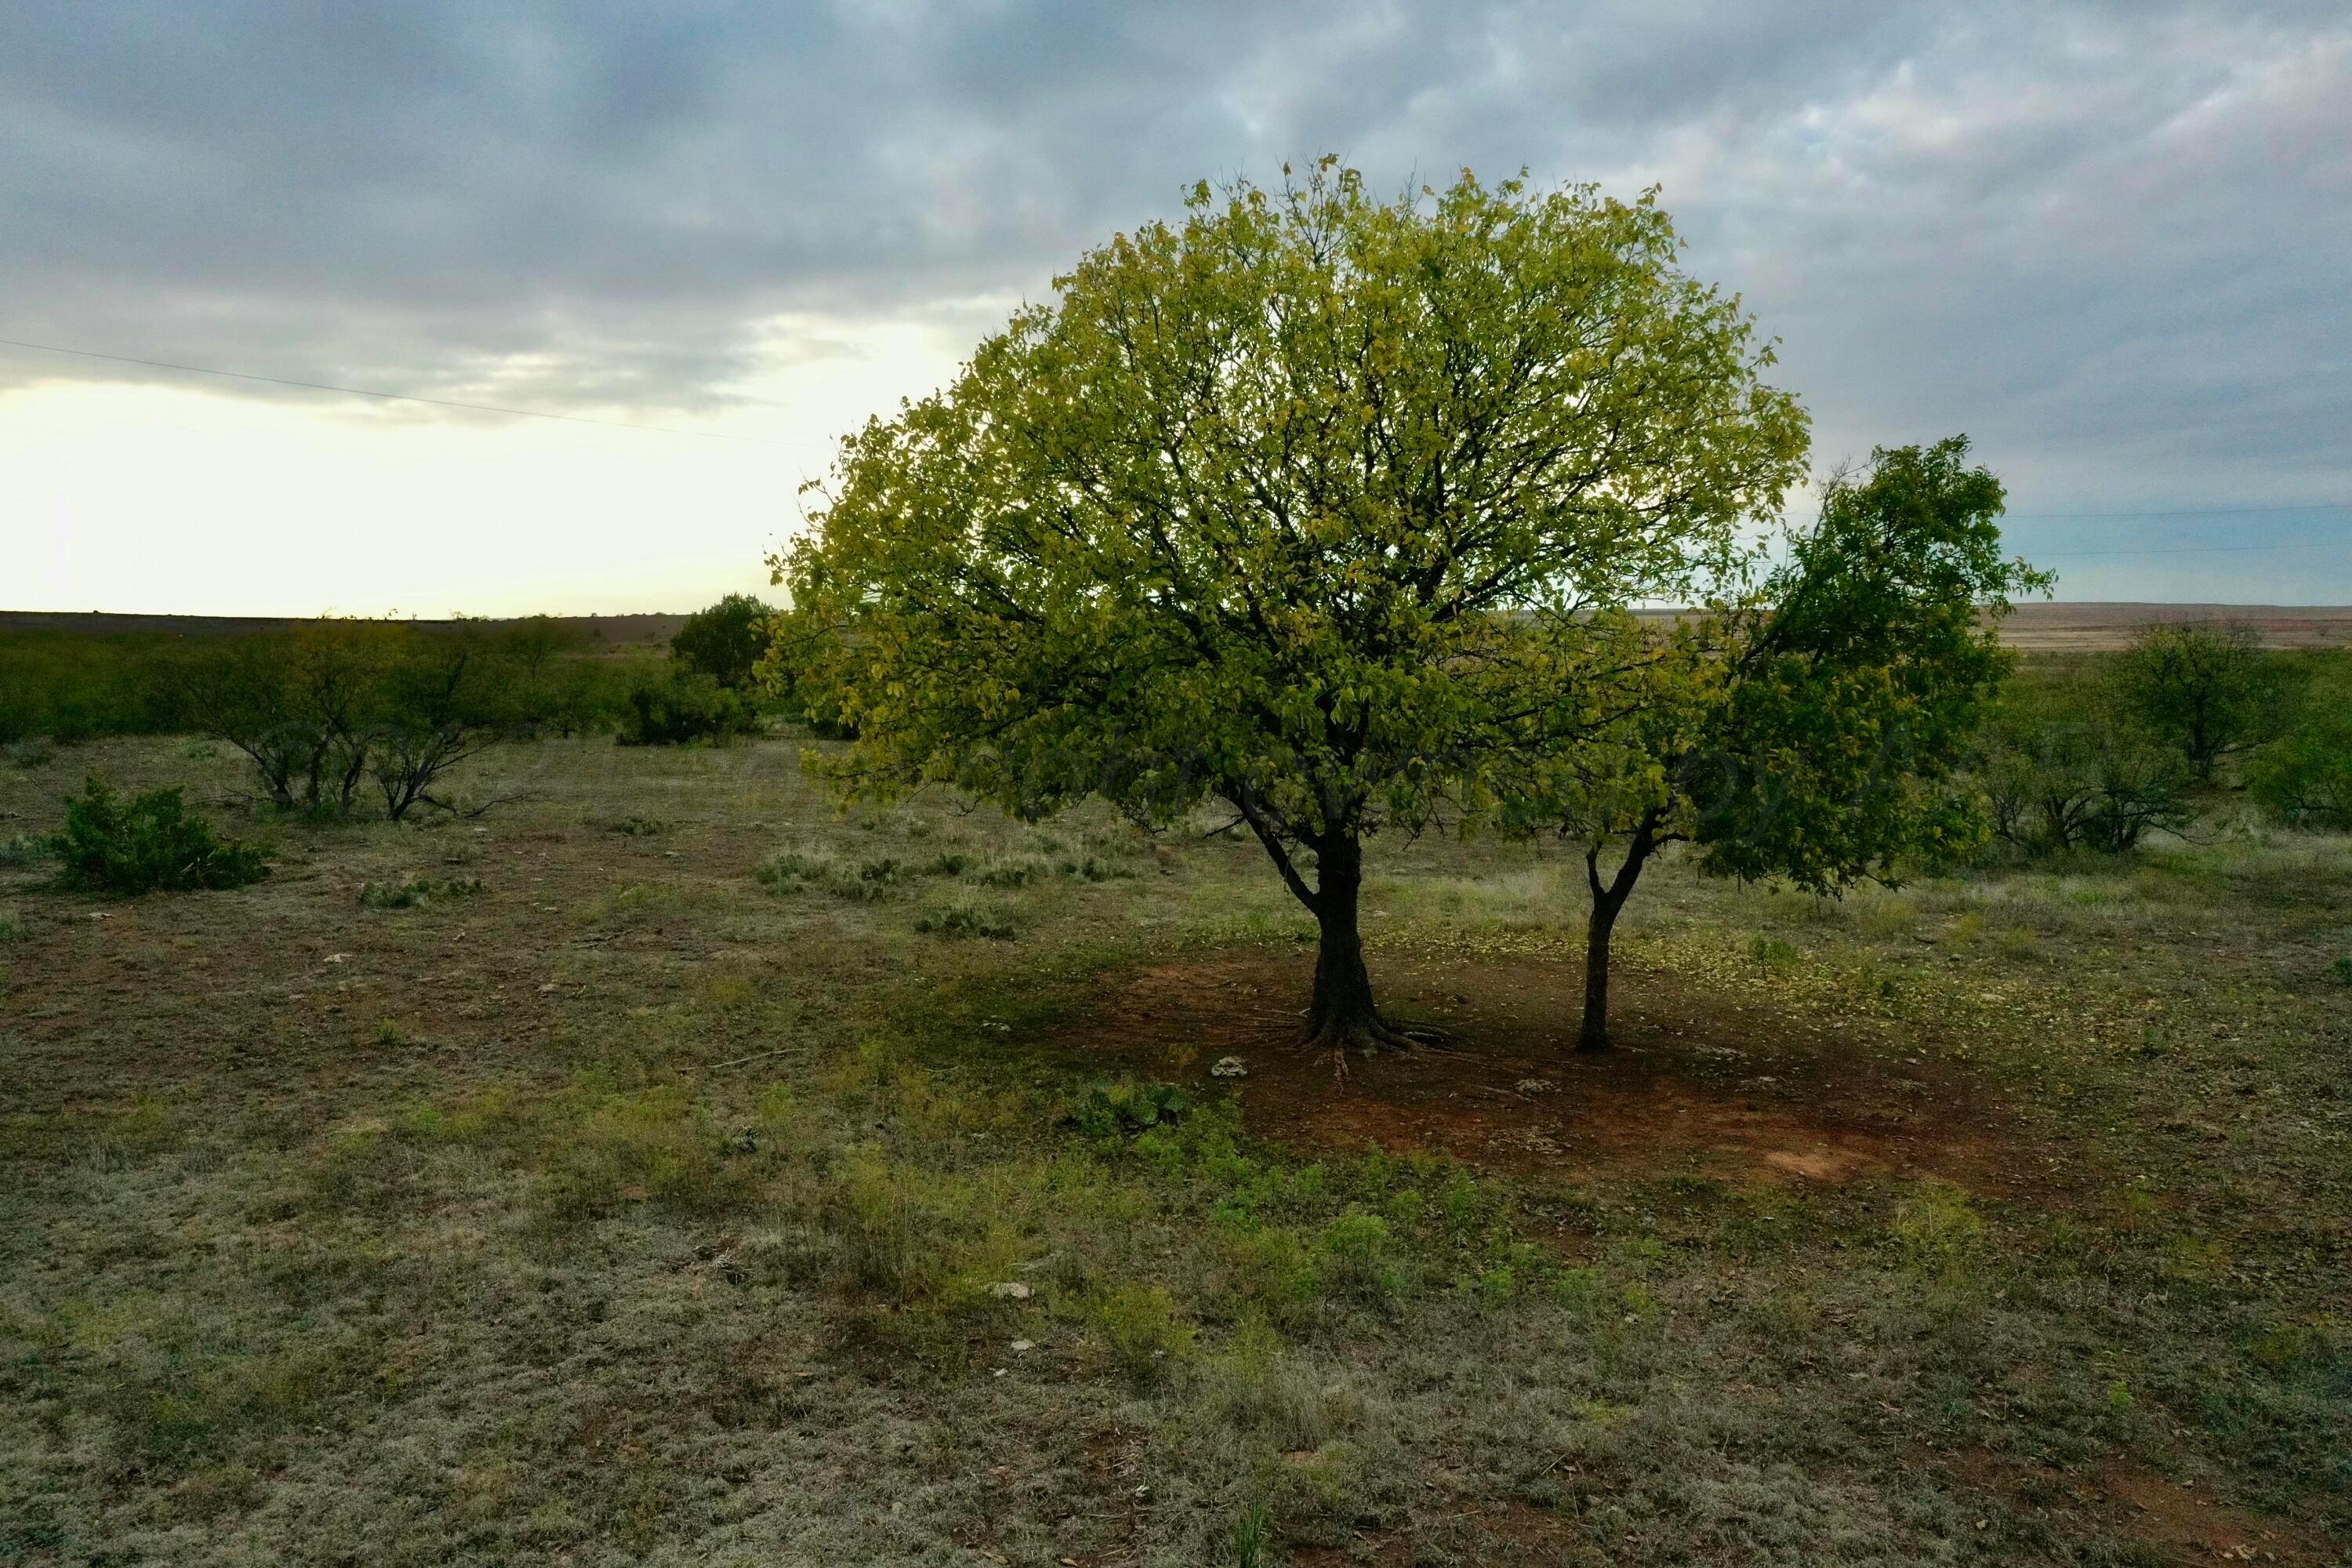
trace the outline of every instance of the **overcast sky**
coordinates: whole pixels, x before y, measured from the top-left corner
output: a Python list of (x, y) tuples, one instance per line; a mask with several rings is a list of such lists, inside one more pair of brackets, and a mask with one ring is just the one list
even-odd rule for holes
[(1741, 290), (1816, 420), (1816, 465), (1962, 430), (2011, 485), (2014, 542), (2063, 574), (2060, 597), (2352, 603), (2352, 5), (2308, 4), (1643, 0), (1623, 4), (118, 4), (0, 6), (0, 339), (702, 433), (685, 435), (434, 409), (0, 346), (0, 607), (265, 613), (673, 609), (765, 583), (760, 555), (799, 522), (795, 489), (852, 423), (940, 384), (977, 339), (1087, 246), (1179, 206), (1182, 186), (1338, 152), (1383, 188), (1460, 168), (1664, 192), (1697, 274)]

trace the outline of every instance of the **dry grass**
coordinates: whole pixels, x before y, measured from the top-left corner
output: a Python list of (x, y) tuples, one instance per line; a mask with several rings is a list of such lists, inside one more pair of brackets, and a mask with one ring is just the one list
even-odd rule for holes
[[(1999, 1193), (1889, 1173), (1841, 1184), (1741, 1181), (1662, 1168), (1501, 1176), (1423, 1152), (1307, 1156), (1258, 1141), (1205, 1078), (1184, 1117), (1091, 1131), (1070, 1121), (1106, 1064), (1069, 1054), (1116, 976), (1244, 944), (1289, 952), (1307, 928), (1250, 844), (1193, 837), (1156, 845), (1092, 814), (1033, 828), (940, 801), (836, 816), (779, 742), (677, 753), (558, 743), (503, 754), (470, 790), (520, 797), (477, 823), (275, 826), (278, 875), (240, 893), (112, 902), (44, 892), (37, 862), (1, 865), (0, 1562), (1098, 1563), (1343, 1562), (2153, 1563), (2184, 1548), (2122, 1499), (2193, 1482), (2213, 1542), (2316, 1563), (2352, 1539), (2352, 1330), (2346, 1324), (2349, 987), (2327, 978), (2352, 946), (2352, 845), (2258, 837), (1818, 902), (1661, 868), (1628, 915), (1626, 1004), (1656, 974), (1801, 1028), (1830, 1018), (1887, 1065), (1928, 1057), (1998, 1089), (2048, 1164)], [(1554, 849), (1435, 838), (1380, 847), (1368, 929), (1384, 963), (1573, 964), (1581, 868)], [(42, 831), (83, 770), (227, 796), (230, 764), (161, 743), (93, 746), (0, 777), (0, 825)], [(478, 883), (478, 893), (364, 909), (362, 889)]]

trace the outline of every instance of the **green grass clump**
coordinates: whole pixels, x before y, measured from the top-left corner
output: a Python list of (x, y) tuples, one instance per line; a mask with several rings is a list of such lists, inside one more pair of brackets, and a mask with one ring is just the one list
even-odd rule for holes
[(1182, 1089), (1169, 1083), (1102, 1082), (1092, 1086), (1067, 1121), (1081, 1132), (1093, 1137), (1135, 1132), (1166, 1122), (1180, 1121), (1192, 1107)]
[(0, 868), (18, 868), (27, 866), (47, 858), (52, 851), (52, 844), (46, 837), (18, 833), (0, 841)]
[(822, 892), (849, 901), (875, 901), (888, 897), (894, 889), (917, 873), (894, 857), (876, 857), (856, 863), (824, 851), (782, 851), (762, 863), (754, 872), (756, 881), (773, 893), (789, 896), (805, 891)]
[(362, 908), (379, 910), (408, 909), (478, 896), (485, 890), (479, 879), (423, 879), (394, 884), (364, 883), (358, 901)]
[(1120, 1282), (1088, 1298), (1085, 1310), (1087, 1322), (1100, 1337), (1117, 1367), (1139, 1381), (1155, 1381), (1191, 1356), (1197, 1339), (1197, 1328), (1184, 1319), (1171, 1292), (1160, 1286)]
[(1017, 934), (1013, 923), (1003, 912), (981, 904), (959, 900), (924, 911), (916, 920), (916, 930), (925, 933), (956, 938), (973, 937), (1002, 941), (1011, 940)]
[(222, 889), (248, 885), (268, 875), (259, 849), (218, 837), (207, 820), (187, 810), (179, 786), (157, 789), (126, 800), (95, 774), (87, 780), (82, 795), (68, 799), (65, 826), (49, 840), (61, 866), (59, 880), (67, 887), (129, 895), (156, 890)]

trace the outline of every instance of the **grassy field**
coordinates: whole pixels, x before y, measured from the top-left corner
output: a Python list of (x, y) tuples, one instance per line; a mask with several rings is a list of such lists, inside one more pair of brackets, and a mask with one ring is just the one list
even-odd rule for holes
[[(2234, 832), (2142, 855), (1817, 901), (1663, 868), (1621, 934), (1623, 1050), (1571, 1055), (1581, 865), (1556, 850), (1438, 838), (1376, 845), (1367, 925), (1387, 1005), (1450, 1032), (1443, 1048), (1331, 1072), (1288, 1049), (1311, 961), (1308, 928), (1252, 844), (1208, 831), (1154, 842), (1104, 816), (1027, 827), (941, 801), (838, 816), (773, 742), (679, 752), (555, 741), (495, 753), (467, 786), (522, 796), (480, 819), (307, 830), (224, 811), (224, 826), (275, 844), (277, 874), (248, 890), (119, 901), (54, 893), (21, 846), (0, 864), (0, 1563), (2331, 1563), (2352, 1545), (2352, 841)], [(243, 786), (229, 756), (187, 741), (100, 742), (0, 773), (0, 837), (46, 831), (87, 769), (219, 802)]]

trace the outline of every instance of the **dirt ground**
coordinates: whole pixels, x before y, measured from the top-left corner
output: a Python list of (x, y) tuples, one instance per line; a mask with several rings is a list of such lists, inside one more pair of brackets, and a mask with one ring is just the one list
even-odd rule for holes
[(1839, 1184), (1867, 1175), (1938, 1178), (2005, 1197), (2047, 1193), (2058, 1154), (2027, 1146), (1995, 1089), (1973, 1072), (1928, 1057), (1888, 1058), (1872, 1042), (1714, 996), (1666, 972), (1628, 971), (1612, 1049), (1593, 1054), (1574, 1050), (1576, 1019), (1562, 1008), (1581, 981), (1572, 965), (1528, 960), (1469, 967), (1411, 961), (1383, 965), (1383, 1005), (1395, 1018), (1440, 1027), (1443, 1042), (1410, 1051), (1349, 1058), (1343, 1077), (1330, 1056), (1297, 1048), (1297, 1005), (1311, 979), (1311, 961), (1248, 954), (1148, 969), (1121, 979), (1104, 1005), (1063, 1037), (1069, 1049), (1108, 1055), (1210, 1088), (1215, 1064), (1237, 1058), (1247, 1075), (1235, 1082), (1251, 1129), (1307, 1152), (1414, 1151), (1448, 1155), (1484, 1169), (1579, 1181), (1672, 1170), (1730, 1181)]

